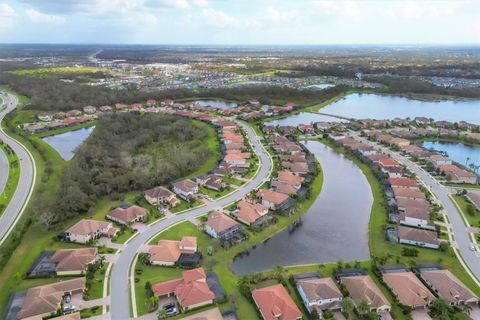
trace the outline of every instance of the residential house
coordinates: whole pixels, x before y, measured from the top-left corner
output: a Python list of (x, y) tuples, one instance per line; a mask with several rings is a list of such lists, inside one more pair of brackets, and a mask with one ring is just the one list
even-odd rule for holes
[(357, 275), (355, 276), (341, 277), (340, 282), (344, 284), (348, 291), (350, 296), (354, 302), (355, 305), (357, 305), (363, 301), (367, 301), (370, 311), (379, 313), (390, 312), (391, 305), (385, 296), (374, 282), (370, 275)]
[(180, 307), (184, 310), (188, 310), (212, 304), (215, 299), (215, 294), (209, 287), (207, 280), (207, 276), (203, 268), (195, 269), (184, 271), (181, 278), (171, 280), (155, 284), (152, 286), (152, 290), (156, 296), (161, 297), (159, 298), (174, 296), (176, 299)]
[(184, 317), (181, 318), (181, 320), (224, 320), (224, 318), (219, 308), (217, 307), (203, 311)]
[(83, 108), (83, 112), (87, 113), (88, 114), (94, 114), (96, 111), (96, 107), (89, 105), (84, 107)]
[(392, 187), (394, 197), (398, 200), (399, 199), (403, 198), (415, 200), (416, 199), (420, 199), (425, 200), (426, 198), (425, 194), (417, 187), (418, 188), (410, 188), (396, 187)]
[(479, 209), (480, 211), (480, 191), (469, 190), (466, 194), (465, 196), (474, 204), (478, 211)]
[(414, 189), (414, 190), (418, 189), (418, 185), (415, 179), (409, 178), (402, 177), (398, 178), (389, 178), (388, 180), (391, 187), (401, 188), (405, 188)]
[(64, 236), (67, 241), (75, 242), (84, 244), (92, 240), (98, 239), (100, 237), (105, 236), (111, 238), (115, 236), (119, 230), (113, 226), (111, 222), (94, 220), (88, 219), (83, 219), (78, 222), (66, 230)]
[(176, 206), (179, 202), (176, 196), (173, 192), (162, 186), (158, 186), (148, 190), (144, 191), (144, 196), (147, 202), (154, 206), (159, 207), (165, 205), (172, 207)]
[(258, 203), (251, 203), (242, 199), (237, 205), (237, 209), (235, 212), (236, 218), (241, 222), (249, 226), (259, 226), (263, 225), (266, 221), (270, 217), (268, 213), (268, 207)]
[(299, 124), (298, 126), (298, 130), (305, 134), (310, 134), (315, 133), (315, 129), (314, 129), (313, 125), (307, 124)]
[(173, 266), (179, 263), (179, 261), (182, 255), (195, 255), (197, 252), (197, 241), (196, 237), (183, 236), (180, 241), (174, 240), (159, 240), (157, 245), (150, 246), (149, 251), (149, 260), (152, 265), (156, 265)]
[(434, 249), (438, 249), (440, 243), (437, 236), (437, 233), (434, 231), (403, 226), (398, 226), (398, 231), (397, 233), (399, 242), (402, 244), (406, 244), (411, 245), (428, 248)]
[(441, 270), (422, 270), (420, 273), (421, 278), (440, 296), (447, 300), (449, 304), (454, 305), (465, 305), (463, 304), (477, 305), (480, 299), (468, 288), (454, 275), (449, 270), (443, 269)]
[(404, 147), (410, 145), (410, 141), (406, 139), (400, 138), (394, 138), (390, 140), (390, 144), (394, 145), (398, 147)]
[(205, 232), (215, 239), (219, 239), (225, 241), (229, 241), (233, 240), (239, 236), (243, 236), (243, 229), (240, 224), (223, 213), (218, 211), (213, 211), (215, 212), (210, 213), (207, 220), (205, 224)]
[(430, 120), (428, 118), (424, 117), (415, 117), (415, 123), (418, 125), (424, 126), (430, 124)]
[(439, 154), (432, 154), (428, 159), (428, 161), (432, 162), (432, 164), (436, 167), (438, 167), (442, 165), (448, 165), (452, 164), (452, 161), (448, 158)]
[(97, 253), (97, 248), (81, 248), (77, 249), (68, 249), (56, 250), (53, 254), (49, 259), (49, 262), (55, 265), (55, 272), (57, 276), (63, 276), (80, 275), (85, 273), (88, 266), (96, 261)]
[(137, 205), (133, 205), (128, 207), (118, 207), (109, 212), (106, 217), (111, 220), (123, 225), (128, 225), (136, 222), (140, 222), (144, 221), (148, 213), (148, 210)]
[(173, 191), (182, 198), (186, 200), (190, 200), (194, 198), (195, 198), (198, 193), (198, 184), (193, 181), (189, 179), (184, 179), (186, 180), (181, 180), (173, 184)]
[(310, 312), (315, 309), (320, 315), (323, 310), (341, 310), (341, 303), (343, 296), (341, 292), (336, 285), (332, 278), (327, 278), (310, 278), (298, 280), (296, 284), (296, 287), (303, 301), (305, 306)]
[(54, 117), (50, 114), (46, 113), (41, 113), (37, 114), (38, 121), (39, 120), (44, 122), (48, 122), (52, 120), (53, 118)]
[(298, 307), (288, 293), (288, 292), (282, 284), (278, 284), (260, 288), (259, 288), (252, 291), (252, 297), (264, 320), (302, 320), (302, 314)]
[(85, 285), (85, 278), (77, 278), (75, 279), (62, 281), (28, 289), (27, 291), (20, 310), (15, 317), (18, 319), (40, 319), (47, 317), (56, 312), (60, 309), (65, 295), (67, 294), (71, 295), (84, 293)]
[(414, 309), (419, 308), (425, 308), (436, 299), (435, 297), (415, 275), (413, 272), (387, 272), (383, 274), (383, 280), (396, 296), (402, 305), (408, 306)]
[(261, 199), (261, 201), (262, 205), (272, 210), (275, 210), (282, 206), (283, 204), (289, 200), (289, 199), (288, 195), (283, 194), (270, 189), (261, 189), (256, 193), (257, 197)]
[(222, 178), (216, 175), (212, 174), (207, 174), (209, 175), (202, 175), (196, 178), (196, 182), (201, 186), (203, 186), (206, 188), (217, 191), (220, 191), (227, 187), (227, 185), (223, 180)]

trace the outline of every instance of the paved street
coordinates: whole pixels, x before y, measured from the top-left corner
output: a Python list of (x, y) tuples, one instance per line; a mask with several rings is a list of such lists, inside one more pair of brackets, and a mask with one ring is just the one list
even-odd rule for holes
[(1, 245), (23, 212), (25, 204), (28, 202), (35, 182), (35, 170), (34, 161), (28, 150), (20, 143), (6, 135), (1, 126), (1, 122), (7, 113), (15, 109), (18, 102), (16, 97), (11, 95), (4, 95), (3, 99), (6, 106), (6, 109), (0, 112), (0, 138), (12, 148), (19, 158), (20, 162), (20, 174), (18, 186), (16, 191), (6, 209), (0, 217), (0, 243)]
[(134, 259), (136, 254), (144, 244), (151, 238), (163, 230), (180, 221), (204, 214), (214, 209), (223, 207), (242, 198), (250, 192), (260, 186), (269, 176), (272, 165), (271, 159), (251, 127), (244, 123), (239, 122), (247, 134), (254, 150), (260, 159), (260, 168), (258, 174), (250, 181), (233, 193), (224, 198), (210, 203), (203, 207), (194, 209), (178, 215), (171, 216), (154, 224), (138, 235), (124, 248), (112, 270), (111, 279), (111, 303), (110, 310), (112, 319), (130, 319), (130, 276), (129, 272), (130, 266)]
[(0, 194), (2, 193), (5, 187), (7, 181), (9, 170), (9, 166), (7, 157), (3, 149), (0, 149)]
[[(412, 172), (416, 174), (418, 178), (426, 184), (437, 198), (443, 207), (450, 221), (455, 239), (456, 246), (466, 264), (476, 278), (480, 280), (480, 260), (477, 256), (476, 251), (472, 251), (470, 247), (472, 243), (468, 233), (467, 229), (460, 212), (459, 212), (449, 196), (451, 189), (439, 183), (429, 174), (417, 165), (405, 157), (396, 152), (393, 152), (382, 146), (382, 151), (404, 165)], [(373, 146), (377, 146), (377, 145), (365, 139), (361, 139), (365, 142)]]

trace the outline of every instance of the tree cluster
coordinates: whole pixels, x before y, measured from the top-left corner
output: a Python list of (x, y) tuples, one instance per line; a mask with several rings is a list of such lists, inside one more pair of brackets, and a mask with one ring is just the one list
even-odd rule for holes
[(41, 219), (48, 222), (49, 226), (69, 218), (88, 212), (99, 198), (107, 196), (113, 199), (122, 199), (124, 193), (135, 190), (144, 190), (159, 185), (165, 185), (199, 168), (211, 156), (211, 151), (204, 143), (208, 133), (205, 129), (197, 126), (190, 120), (169, 115), (156, 115), (144, 116), (123, 113), (111, 115), (100, 120), (92, 134), (76, 151), (75, 156), (64, 170), (58, 192), (52, 208), (41, 214), (48, 214), (51, 219)]

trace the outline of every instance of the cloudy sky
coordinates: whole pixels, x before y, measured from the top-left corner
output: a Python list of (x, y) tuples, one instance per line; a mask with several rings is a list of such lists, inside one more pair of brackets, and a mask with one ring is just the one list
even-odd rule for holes
[(400, 0), (207, 0), (0, 0), (0, 42), (7, 43), (108, 43), (149, 44), (354, 44), (362, 43), (371, 44), (480, 44), (480, 0), (420, 0), (416, 1)]

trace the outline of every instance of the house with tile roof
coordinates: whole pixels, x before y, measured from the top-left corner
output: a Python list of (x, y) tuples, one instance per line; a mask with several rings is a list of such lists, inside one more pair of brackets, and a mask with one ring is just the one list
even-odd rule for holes
[(49, 260), (51, 263), (55, 264), (55, 271), (57, 276), (76, 275), (84, 274), (88, 266), (96, 261), (97, 253), (97, 248), (82, 248), (78, 249), (64, 249), (55, 251)]
[(296, 287), (303, 301), (306, 308), (311, 312), (315, 309), (320, 315), (325, 310), (341, 310), (341, 302), (343, 299), (343, 295), (336, 285), (332, 278), (320, 278), (316, 277), (312, 278), (301, 279), (296, 282)]
[(370, 275), (354, 275), (356, 276), (341, 277), (340, 282), (345, 285), (349, 293), (349, 295), (352, 299), (355, 305), (359, 305), (358, 304), (363, 301), (367, 301), (370, 311), (380, 313), (389, 312), (391, 308), (391, 305), (385, 296), (374, 282)]
[(158, 244), (150, 246), (148, 253), (149, 253), (149, 260), (152, 265), (159, 265), (172, 266), (177, 265), (182, 255), (195, 255), (198, 250), (197, 245), (197, 241), (196, 237), (192, 237), (184, 236), (180, 241), (174, 240), (164, 240), (166, 239), (159, 240)]
[(403, 226), (398, 226), (397, 234), (399, 243), (434, 249), (438, 249), (440, 244), (436, 231), (426, 230), (424, 229), (414, 228)]
[(171, 207), (176, 206), (179, 202), (176, 196), (173, 192), (162, 186), (158, 186), (145, 191), (144, 192), (144, 197), (147, 202), (156, 207), (159, 207), (165, 205)]
[(253, 290), (252, 293), (252, 297), (264, 320), (298, 320), (302, 319), (302, 314), (298, 307), (282, 284), (278, 284)]
[(203, 268), (195, 269), (184, 271), (181, 278), (170, 280), (152, 285), (152, 290), (157, 297), (167, 297), (174, 296), (180, 306), (184, 310), (188, 310), (208, 305), (213, 303), (215, 299), (215, 294), (209, 287), (207, 280), (207, 276)]
[(249, 226), (260, 226), (264, 224), (270, 217), (268, 208), (263, 205), (259, 203), (252, 203), (245, 200), (242, 200), (237, 203), (237, 208), (235, 212), (236, 218), (241, 222)]
[(92, 240), (94, 240), (104, 236), (111, 238), (115, 236), (120, 229), (114, 227), (111, 222), (94, 220), (90, 219), (83, 219), (78, 222), (66, 230), (64, 235), (67, 242), (68, 241), (75, 242), (84, 244)]
[(60, 309), (65, 294), (69, 294), (71, 295), (84, 293), (86, 278), (77, 278), (75, 279), (62, 281), (28, 289), (27, 291), (20, 310), (16, 315), (17, 319), (41, 319), (50, 315)]
[(219, 239), (225, 241), (229, 241), (239, 237), (243, 237), (243, 229), (241, 225), (236, 221), (229, 217), (223, 213), (218, 211), (214, 211), (208, 215), (207, 221), (205, 224), (205, 232), (215, 239)]
[(144, 221), (148, 213), (148, 210), (137, 205), (133, 205), (125, 208), (123, 207), (118, 207), (109, 212), (106, 217), (110, 220), (114, 221), (122, 225), (128, 225), (136, 222), (140, 222)]
[(419, 308), (426, 308), (432, 302), (437, 299), (420, 280), (411, 272), (387, 272), (383, 274), (383, 280), (396, 296), (403, 305), (408, 306), (414, 309)]

